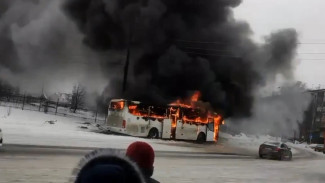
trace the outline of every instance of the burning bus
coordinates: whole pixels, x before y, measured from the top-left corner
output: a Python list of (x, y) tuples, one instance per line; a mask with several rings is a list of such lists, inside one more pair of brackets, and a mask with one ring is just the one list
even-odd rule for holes
[(196, 107), (192, 104), (197, 101), (195, 94), (191, 100), (191, 104), (187, 104), (180, 102), (179, 100), (171, 104), (164, 106), (147, 105), (138, 101), (133, 101), (122, 99), (114, 99), (110, 101), (107, 120), (106, 122), (108, 130), (118, 133), (139, 137), (170, 139), (181, 140), (190, 140), (197, 141), (201, 143), (207, 141), (217, 141), (218, 139), (219, 126), (224, 122), (221, 116), (203, 108)]

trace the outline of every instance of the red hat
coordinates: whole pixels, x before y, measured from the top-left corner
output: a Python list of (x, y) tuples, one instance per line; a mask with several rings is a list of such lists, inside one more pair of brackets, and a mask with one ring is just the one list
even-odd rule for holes
[(155, 156), (153, 148), (148, 144), (149, 143), (137, 141), (129, 145), (128, 149), (127, 147), (126, 155), (136, 162), (140, 169), (151, 172), (152, 175), (154, 166), (153, 165)]

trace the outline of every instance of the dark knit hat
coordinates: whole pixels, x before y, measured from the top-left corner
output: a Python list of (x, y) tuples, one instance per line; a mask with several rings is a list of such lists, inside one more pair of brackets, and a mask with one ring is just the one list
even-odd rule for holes
[(144, 183), (145, 179), (143, 176), (142, 172), (136, 163), (130, 160), (130, 158), (126, 157), (125, 154), (121, 154), (120, 151), (109, 149), (100, 149), (91, 152), (84, 156), (80, 161), (77, 167), (73, 171), (72, 177), (71, 177), (70, 181), (76, 183), (137, 183)]
[(127, 147), (126, 155), (138, 165), (145, 175), (151, 177), (153, 173), (154, 165), (153, 167), (155, 155), (153, 149), (148, 143), (144, 142), (137, 141), (129, 145), (128, 149)]

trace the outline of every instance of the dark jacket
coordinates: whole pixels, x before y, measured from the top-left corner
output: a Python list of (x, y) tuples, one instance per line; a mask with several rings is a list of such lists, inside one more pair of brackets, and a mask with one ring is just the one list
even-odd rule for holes
[(146, 180), (147, 182), (148, 183), (160, 183), (160, 182), (152, 178), (150, 178)]

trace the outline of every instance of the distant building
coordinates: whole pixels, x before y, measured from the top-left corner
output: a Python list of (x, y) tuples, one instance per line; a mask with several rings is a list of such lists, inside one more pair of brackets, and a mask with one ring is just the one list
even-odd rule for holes
[(319, 89), (317, 90), (311, 90), (307, 91), (310, 92), (312, 96), (312, 101), (309, 108), (305, 113), (305, 119), (303, 123), (301, 124), (300, 129), (300, 137), (308, 140), (308, 142), (315, 143), (324, 143), (325, 129), (325, 89)]
[(50, 94), (49, 99), (50, 101), (57, 102), (57, 101), (62, 104), (70, 104), (71, 98), (72, 98), (72, 94), (62, 93), (55, 93), (51, 95)]

